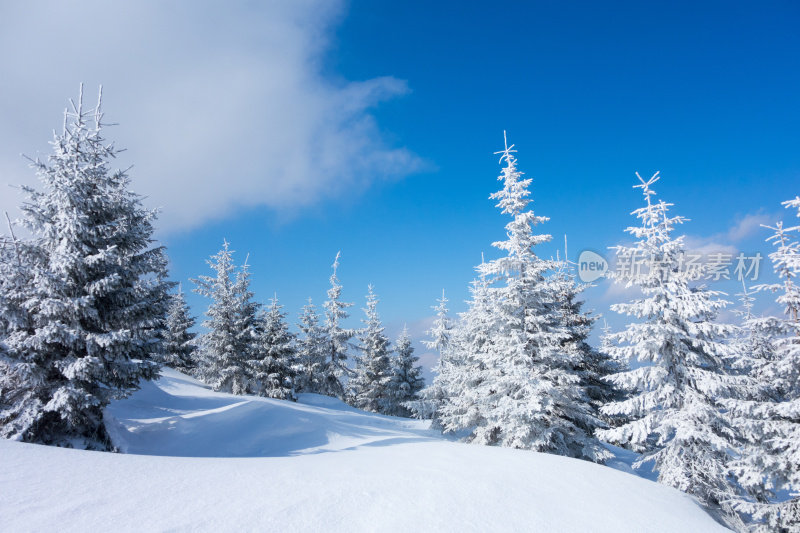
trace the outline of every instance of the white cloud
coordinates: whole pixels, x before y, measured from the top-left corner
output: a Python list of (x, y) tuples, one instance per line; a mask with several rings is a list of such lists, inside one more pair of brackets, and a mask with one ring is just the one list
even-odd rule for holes
[(730, 241), (739, 242), (755, 234), (764, 232), (762, 225), (774, 224), (774, 219), (769, 215), (761, 213), (759, 214), (747, 214), (735, 223), (727, 232), (727, 236)]
[(719, 236), (704, 237), (687, 235), (684, 240), (686, 250), (692, 253), (699, 254), (705, 257), (718, 253), (736, 256), (739, 250), (733, 245), (723, 241), (719, 240)]
[[(381, 102), (408, 92), (406, 82), (387, 76), (353, 83), (322, 72), (331, 29), (341, 15), (342, 5), (333, 1), (284, 1), (260, 3), (150, 2), (107, 3), (96, 0), (78, 3), (55, 1), (3, 4), (0, 8), (0, 71), (4, 72), (0, 84), (0, 181), (12, 184), (33, 182), (32, 174), (18, 154), (47, 155), (49, 132), (61, 127), (61, 114), (68, 98), (76, 96), (79, 82), (86, 82), (89, 104), (93, 104), (97, 85), (103, 83), (106, 119), (121, 125), (107, 130), (107, 137), (126, 149), (119, 166), (135, 165), (132, 172), (134, 190), (148, 196), (150, 204), (163, 207), (160, 225), (181, 230), (229, 215), (238, 208), (261, 206), (289, 210), (344, 193), (358, 192), (375, 180), (398, 177), (419, 169), (423, 163), (410, 151), (386, 145), (370, 109)], [(20, 199), (13, 192), (0, 194), (0, 209), (13, 210)]]
[(634, 299), (641, 298), (643, 294), (638, 286), (633, 285), (629, 286), (622, 282), (617, 282), (607, 279), (603, 281), (608, 285), (602, 296), (602, 301), (607, 301), (614, 303), (629, 301)]

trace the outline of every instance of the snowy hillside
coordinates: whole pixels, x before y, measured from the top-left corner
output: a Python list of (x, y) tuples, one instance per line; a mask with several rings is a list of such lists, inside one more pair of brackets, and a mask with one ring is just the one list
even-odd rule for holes
[(313, 531), (656, 531), (695, 532), (723, 530), (688, 495), (623, 472), (582, 461), (524, 451), (468, 445), (444, 440), (420, 422), (363, 413), (332, 399), (314, 395), (302, 395), (299, 403), (214, 393), (201, 384), (174, 371), (164, 369), (161, 381), (149, 383), (130, 399), (114, 403), (108, 410), (114, 441), (128, 455), (70, 450), (0, 440), (0, 528), (7, 531), (51, 530), (94, 531), (210, 530)]

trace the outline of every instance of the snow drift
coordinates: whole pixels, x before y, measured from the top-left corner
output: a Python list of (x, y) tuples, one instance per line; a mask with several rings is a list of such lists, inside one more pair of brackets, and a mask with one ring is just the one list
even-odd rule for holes
[(217, 393), (178, 372), (166, 369), (158, 382), (148, 383), (130, 399), (113, 403), (106, 413), (114, 441), (126, 455), (70, 450), (0, 440), (0, 528), (9, 531), (49, 530), (72, 531), (234, 530), (291, 531), (534, 531), (682, 532), (723, 531), (691, 498), (675, 490), (614, 469), (577, 460), (532, 452), (462, 444), (443, 439), (423, 422), (364, 413), (327, 397), (302, 394), (299, 403)]

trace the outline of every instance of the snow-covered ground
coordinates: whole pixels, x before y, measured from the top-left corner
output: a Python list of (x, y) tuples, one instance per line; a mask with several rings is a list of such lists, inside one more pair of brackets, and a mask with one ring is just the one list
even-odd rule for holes
[(202, 530), (225, 531), (431, 531), (685, 532), (724, 531), (690, 497), (667, 487), (614, 469), (556, 456), (447, 441), (426, 428), (426, 423), (364, 413), (329, 398), (304, 394), (298, 403), (221, 394), (177, 372), (165, 370), (159, 382), (146, 384), (134, 397), (114, 403), (107, 412), (115, 441), (125, 455), (54, 448), (0, 440), (0, 531), (119, 531)]

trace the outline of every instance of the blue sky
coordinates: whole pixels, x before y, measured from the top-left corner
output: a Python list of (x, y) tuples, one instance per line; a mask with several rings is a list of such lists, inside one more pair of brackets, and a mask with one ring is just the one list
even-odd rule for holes
[[(500, 2), (305, 2), (233, 3), (225, 9), (194, 2), (124, 6), (36, 2), (24, 7), (0, 6), (0, 67), (9, 74), (0, 83), (0, 170), (6, 183), (28, 182), (31, 174), (18, 154), (46, 154), (49, 132), (60, 125), (60, 112), (81, 81), (91, 88), (104, 84), (106, 116), (119, 124), (108, 135), (127, 149), (121, 163), (133, 163), (133, 185), (164, 211), (159, 236), (169, 248), (174, 278), (182, 281), (207, 271), (204, 261), (227, 237), (240, 260), (249, 252), (256, 294), (263, 301), (276, 292), (294, 317), (307, 296), (323, 302), (332, 259), (340, 249), (344, 297), (361, 307), (370, 282), (381, 298), (381, 312), (393, 334), (406, 322), (418, 333), (443, 288), (460, 311), (481, 252), (492, 253), (490, 243), (503, 237), (504, 220), (487, 198), (496, 188), (504, 129), (518, 149), (520, 169), (533, 179), (534, 210), (553, 219), (541, 230), (553, 234), (555, 244), (542, 252), (552, 255), (568, 233), (571, 259), (582, 249), (602, 250), (624, 240), (630, 211), (640, 206), (633, 172), (663, 174), (656, 191), (690, 221), (684, 228), (693, 245), (769, 253), (761, 223), (788, 216), (779, 203), (800, 193), (800, 34), (797, 2)], [(616, 296), (603, 284), (588, 292), (589, 306), (604, 313)], [(18, 203), (12, 192), (2, 198), (4, 210)], [(193, 310), (200, 315), (205, 302), (192, 296)], [(66, 31), (74, 23), (85, 32)]]

